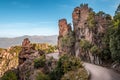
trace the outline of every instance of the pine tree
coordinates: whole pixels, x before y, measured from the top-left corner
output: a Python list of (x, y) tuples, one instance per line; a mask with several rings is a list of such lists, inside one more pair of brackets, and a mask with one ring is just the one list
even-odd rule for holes
[(119, 12), (120, 14), (120, 4), (119, 4), (116, 11), (115, 10), (115, 14), (116, 16)]

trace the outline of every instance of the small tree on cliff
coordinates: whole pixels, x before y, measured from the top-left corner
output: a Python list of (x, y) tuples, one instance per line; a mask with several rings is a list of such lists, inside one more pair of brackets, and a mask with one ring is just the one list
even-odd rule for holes
[(101, 49), (99, 48), (95, 45), (92, 47), (91, 47), (90, 51), (94, 57), (94, 62), (93, 60), (94, 64), (98, 57), (98, 63), (100, 63), (100, 59), (99, 56), (100, 58)]
[(120, 12), (118, 13), (114, 16), (114, 18), (113, 22), (114, 28), (116, 28), (120, 27)]
[[(74, 32), (72, 31), (70, 32), (62, 38), (61, 42), (61, 46), (68, 51), (65, 52), (67, 53), (71, 53), (69, 54), (74, 55), (74, 51), (73, 47), (74, 49), (75, 37), (74, 39), (75, 35), (74, 37)], [(69, 49), (68, 50), (68, 48), (69, 48)]]
[(83, 57), (87, 59), (88, 57), (88, 61), (90, 61), (89, 50), (91, 46), (90, 42), (84, 39), (81, 39), (80, 44), (81, 49), (83, 50), (85, 54), (84, 55)]
[(103, 11), (99, 11), (96, 15), (101, 17), (105, 17), (105, 13)]
[(111, 58), (111, 54), (109, 46), (110, 44), (109, 45), (110, 39), (110, 37), (111, 27), (109, 27), (106, 32), (106, 33), (103, 38), (102, 40), (102, 44), (103, 48), (102, 46), (102, 52), (101, 57), (102, 61), (106, 62), (106, 61), (110, 62)]
[(119, 5), (116, 11), (116, 13), (113, 20), (113, 27), (111, 31), (110, 38), (110, 42), (109, 45), (110, 43), (110, 48), (112, 59), (115, 61), (120, 62), (120, 5)]
[(119, 28), (115, 29), (114, 32), (110, 37), (110, 48), (112, 59), (115, 61), (120, 62), (120, 25)]
[(119, 4), (116, 11), (115, 10), (115, 14), (116, 16), (119, 12), (120, 14), (120, 4)]
[(94, 29), (95, 27), (95, 12), (91, 11), (89, 14), (89, 16), (87, 20), (88, 21), (88, 25), (90, 29)]

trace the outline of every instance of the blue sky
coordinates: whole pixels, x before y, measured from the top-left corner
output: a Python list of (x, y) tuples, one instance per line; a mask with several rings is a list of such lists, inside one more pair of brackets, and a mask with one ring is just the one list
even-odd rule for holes
[(54, 35), (58, 34), (58, 20), (62, 18), (66, 18), (68, 21), (68, 23), (71, 23), (72, 21), (72, 12), (74, 8), (78, 6), (82, 3), (88, 3), (91, 8), (93, 8), (93, 10), (97, 12), (102, 10), (103, 11), (109, 14), (114, 15), (114, 10), (115, 12), (116, 8), (120, 2), (120, 0), (0, 0), (0, 37), (14, 37), (26, 35)]

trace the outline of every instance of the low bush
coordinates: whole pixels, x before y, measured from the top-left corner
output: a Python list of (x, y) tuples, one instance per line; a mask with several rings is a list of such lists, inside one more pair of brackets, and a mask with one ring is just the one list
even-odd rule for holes
[(17, 74), (13, 71), (9, 71), (5, 73), (0, 80), (18, 80), (18, 78)]
[(34, 66), (35, 68), (44, 67), (45, 65), (46, 60), (44, 54), (43, 56), (39, 56), (41, 57), (35, 59), (34, 62)]
[(65, 74), (63, 75), (65, 76), (62, 76), (61, 80), (88, 80), (88, 76), (87, 71), (83, 68), (78, 69), (80, 70), (70, 71)]
[(82, 64), (80, 59), (73, 56), (67, 55), (65, 55), (61, 57), (58, 62), (56, 67), (50, 74), (51, 80), (60, 80), (63, 75), (69, 71), (78, 70), (76, 69), (82, 68)]
[(36, 80), (50, 80), (49, 76), (41, 72), (40, 71), (36, 77)]

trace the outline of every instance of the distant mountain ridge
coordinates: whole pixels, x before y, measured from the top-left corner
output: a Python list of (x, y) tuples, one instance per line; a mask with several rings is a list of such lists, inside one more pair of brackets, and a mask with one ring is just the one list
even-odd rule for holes
[(30, 36), (26, 35), (24, 36), (12, 38), (0, 38), (0, 48), (6, 48), (17, 45), (21, 45), (21, 41), (22, 42), (24, 38), (29, 38), (32, 44), (33, 43), (47, 43), (55, 45), (57, 44), (57, 35), (47, 36)]

